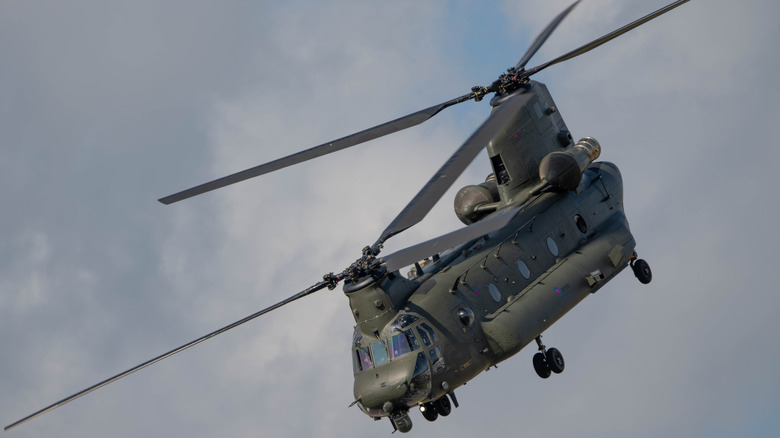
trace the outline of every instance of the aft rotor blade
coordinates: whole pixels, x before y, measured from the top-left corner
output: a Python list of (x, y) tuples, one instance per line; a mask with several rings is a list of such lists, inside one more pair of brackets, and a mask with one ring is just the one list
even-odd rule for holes
[(568, 60), (585, 53), (623, 34), (691, 0), (679, 0), (660, 9), (627, 25), (601, 37), (561, 56), (536, 67), (528, 70), (529, 76), (558, 63)]
[(382, 258), (382, 261), (390, 272), (394, 271), (423, 259), (429, 256), (457, 246), (470, 240), (477, 238), (506, 226), (527, 204), (502, 212), (468, 226), (401, 250)]
[(515, 70), (519, 70), (525, 67), (526, 65), (556, 28), (571, 11), (581, 0), (577, 0), (565, 10), (561, 13), (538, 35), (536, 39), (523, 56), (515, 67)]
[(383, 232), (377, 243), (381, 244), (390, 237), (403, 231), (421, 221), (482, 149), (486, 146), (493, 136), (508, 124), (516, 113), (530, 100), (530, 94), (517, 94), (499, 105), (488, 118), (471, 136), (449, 159), (399, 214)]
[(210, 333), (197, 339), (172, 350), (98, 383), (53, 404), (9, 425), (4, 428), (6, 431), (78, 398), (122, 378), (139, 370), (162, 360), (195, 345), (254, 319), (291, 302), (320, 290), (328, 286), (329, 282), (324, 281), (314, 285), (307, 289), (280, 302), (224, 327)]
[(470, 93), (402, 117), (318, 146), (242, 171), (205, 183), (159, 199), (160, 202), (166, 205), (268, 173), (299, 163), (373, 140), (423, 123), (447, 107), (475, 98), (475, 93)]

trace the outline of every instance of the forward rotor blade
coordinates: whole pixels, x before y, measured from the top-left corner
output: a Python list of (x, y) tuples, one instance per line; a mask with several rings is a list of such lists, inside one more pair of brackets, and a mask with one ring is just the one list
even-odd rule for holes
[(556, 28), (571, 11), (581, 0), (577, 0), (570, 6), (556, 17), (537, 37), (536, 39), (523, 56), (515, 67), (515, 70), (519, 70), (525, 67), (526, 65)]
[(429, 256), (457, 246), (468, 241), (497, 230), (507, 225), (527, 204), (497, 214), (468, 226), (401, 250), (381, 259), (389, 272), (394, 271), (423, 259)]
[(328, 282), (324, 281), (314, 285), (307, 289), (280, 302), (233, 323), (172, 350), (98, 383), (53, 404), (5, 427), (4, 430), (8, 430), (43, 414), (124, 377), (132, 373), (162, 360), (208, 339), (218, 335), (267, 313), (291, 302), (320, 290), (328, 286)]
[(381, 137), (421, 124), (448, 107), (474, 98), (476, 94), (470, 93), (451, 100), (350, 135), (267, 163), (208, 182), (159, 199), (160, 202), (166, 205), (268, 173), (296, 164), (300, 163)]
[(493, 136), (509, 123), (514, 115), (529, 101), (531, 95), (525, 94), (517, 94), (502, 103), (492, 112), (488, 118), (471, 136), (449, 159), (399, 214), (383, 232), (377, 243), (381, 244), (390, 237), (403, 231), (421, 221), (482, 149), (486, 146)]
[(568, 60), (585, 53), (623, 34), (673, 9), (691, 0), (679, 0), (660, 9), (627, 25), (563, 55), (529, 70), (529, 76), (558, 63)]

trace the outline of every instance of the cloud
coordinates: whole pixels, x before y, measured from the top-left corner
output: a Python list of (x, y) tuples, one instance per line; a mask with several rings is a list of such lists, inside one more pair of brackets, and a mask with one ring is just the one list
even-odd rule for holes
[[(411, 130), (168, 207), (155, 203), (157, 197), (330, 140), (460, 95), (514, 64), (540, 29), (570, 2), (493, 2), (473, 8), (445, 3), (396, 2), (379, 5), (346, 1), (271, 3), (145, 2), (126, 4), (84, 1), (63, 5), (5, 4), (0, 15), (0, 137), (3, 214), (0, 218), (0, 343), (8, 358), (0, 363), (0, 408), (6, 424), (70, 393), (294, 294), (354, 261), (487, 114), (487, 105), (462, 104)], [(765, 436), (778, 425), (770, 406), (778, 405), (778, 353), (771, 349), (780, 302), (772, 287), (779, 279), (774, 265), (776, 203), (772, 128), (780, 113), (773, 73), (777, 68), (775, 3), (692, 2), (584, 56), (540, 73), (575, 138), (592, 134), (623, 172), (628, 216), (641, 253), (654, 267), (655, 282), (643, 288), (626, 272), (546, 332), (545, 343), (560, 348), (567, 360), (566, 372), (543, 382), (534, 375), (527, 350), (459, 389), (460, 410), (432, 424), (415, 415), (415, 434), (462, 436), (476, 433), (542, 435), (723, 435), (742, 430)], [(124, 379), (7, 433), (17, 436), (256, 435), (380, 436), (391, 432), (388, 422), (374, 423), (350, 404), (352, 379), (347, 352), (353, 324), (343, 295), (324, 290)], [(532, 61), (541, 63), (662, 6), (665, 2), (592, 1), (580, 3)], [(459, 226), (448, 205), (458, 187), (482, 179), (490, 170), (481, 156), (424, 221), (388, 243), (388, 252)]]

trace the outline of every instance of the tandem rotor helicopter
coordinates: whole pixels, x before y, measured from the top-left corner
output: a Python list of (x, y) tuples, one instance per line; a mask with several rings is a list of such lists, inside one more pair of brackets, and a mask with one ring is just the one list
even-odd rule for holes
[[(636, 256), (634, 240), (623, 209), (621, 173), (613, 163), (597, 162), (602, 146), (590, 136), (575, 142), (545, 85), (529, 78), (542, 70), (585, 53), (689, 1), (680, 0), (537, 67), (526, 69), (527, 63), (580, 0), (576, 1), (551, 21), (517, 63), (488, 86), (475, 86), (467, 94), (360, 132), (159, 199), (165, 205), (338, 151), (420, 124), (446, 108), (470, 100), (480, 101), (492, 92), (490, 116), (448, 160), (371, 245), (363, 248), (361, 257), (343, 271), (326, 274), (320, 282), (280, 302), (78, 392), (5, 427), (6, 431), (145, 367), (317, 291), (342, 285), (356, 324), (351, 349), (354, 372), (354, 405), (374, 420), (387, 417), (396, 431), (408, 432), (413, 428), (409, 410), (418, 407), (426, 420), (433, 421), (459, 406), (454, 390), (535, 341), (539, 351), (532, 358), (533, 369), (542, 379), (565, 370), (562, 353), (541, 343), (541, 334), (570, 310), (629, 266), (642, 284), (653, 278), (648, 264)], [(466, 227), (380, 258), (383, 245), (390, 238), (420, 222), (484, 147), (494, 171), (485, 182), (464, 187), (456, 194), (454, 211)], [(398, 270), (413, 265), (407, 276)]]

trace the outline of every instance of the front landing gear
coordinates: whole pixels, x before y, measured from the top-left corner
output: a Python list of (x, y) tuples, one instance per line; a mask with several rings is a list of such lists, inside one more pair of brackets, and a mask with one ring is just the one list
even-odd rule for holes
[(444, 395), (438, 399), (433, 401), (421, 404), (419, 408), (424, 418), (429, 421), (435, 421), (440, 416), (445, 417), (451, 414), (453, 402), (454, 403), (457, 408), (457, 402), (453, 392), (450, 396), (454, 398), (452, 404), (450, 399), (447, 394)]
[(565, 364), (563, 357), (559, 350), (555, 348), (546, 349), (546, 347), (541, 343), (541, 335), (536, 338), (536, 341), (539, 347), (539, 352), (533, 356), (533, 365), (536, 372), (541, 378), (546, 379), (553, 373), (559, 374), (564, 370)]
[(637, 279), (643, 284), (649, 284), (652, 279), (652, 272), (649, 265), (646, 261), (642, 259), (638, 259), (636, 253), (634, 253), (632, 259), (631, 257), (630, 265)]

